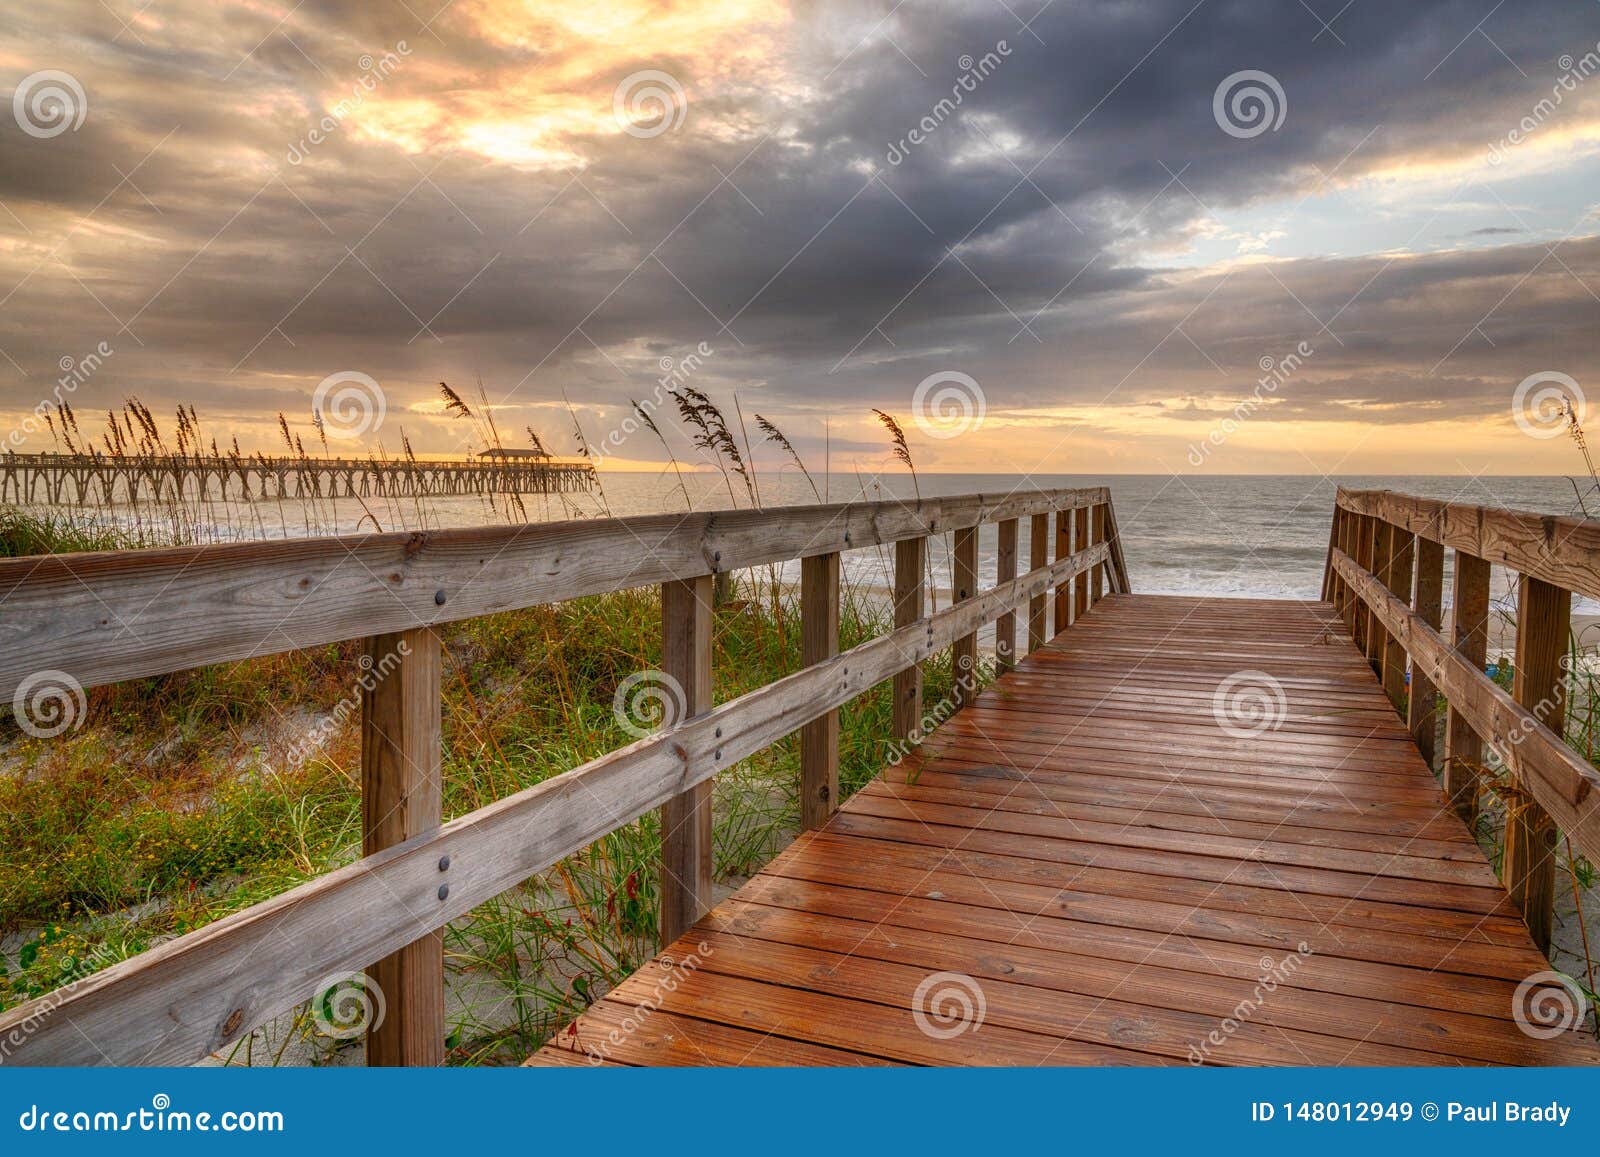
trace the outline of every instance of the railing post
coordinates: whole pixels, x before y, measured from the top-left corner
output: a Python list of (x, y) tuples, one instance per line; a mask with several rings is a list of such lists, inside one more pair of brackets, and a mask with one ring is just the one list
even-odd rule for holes
[[(953, 581), (952, 605), (971, 599), (976, 594), (977, 574), (978, 528), (973, 526), (957, 529), (954, 538)], [(957, 710), (972, 702), (977, 696), (977, 636), (975, 632), (958, 637), (952, 645), (953, 704)]]
[[(1415, 611), (1427, 625), (1438, 631), (1441, 627), (1444, 548), (1442, 543), (1418, 535), (1415, 540), (1416, 577), (1412, 604)], [(1437, 694), (1421, 663), (1413, 662), (1411, 666), (1411, 678), (1407, 723), (1420, 752), (1430, 769), (1434, 766), (1437, 724)]]
[[(1376, 576), (1379, 583), (1388, 587), (1392, 544), (1391, 528), (1389, 524), (1374, 516), (1373, 520), (1370, 553), (1367, 569)], [(1386, 630), (1378, 617), (1369, 612), (1366, 616), (1366, 637), (1365, 654), (1375, 673), (1382, 679), (1384, 656), (1386, 652)]]
[[(1363, 570), (1371, 572), (1376, 520), (1370, 516), (1358, 515), (1352, 531), (1353, 557)], [(1353, 597), (1351, 601), (1353, 639), (1359, 651), (1366, 653), (1371, 615), (1364, 599)]]
[[(1358, 516), (1348, 512), (1341, 529), (1342, 549), (1353, 559), (1359, 558), (1360, 550), (1359, 545), (1362, 519)], [(1353, 640), (1356, 636), (1357, 608), (1362, 603), (1348, 583), (1344, 583), (1342, 586), (1343, 598), (1342, 612)]]
[[(667, 800), (659, 809), (662, 843), (660, 921), (660, 940), (663, 947), (683, 935), (710, 907), (712, 892), (712, 783), (708, 779)], [(668, 581), (661, 586), (663, 642), (662, 669), (682, 693), (682, 716), (663, 720), (663, 726), (671, 726), (711, 708), (713, 695), (711, 662), (715, 584), (711, 574), (684, 580)]]
[[(998, 523), (997, 570), (997, 585), (1003, 585), (1017, 578), (1018, 552), (1018, 519), (1012, 518)], [(998, 618), (996, 625), (995, 647), (997, 668), (1002, 671), (1013, 669), (1016, 661), (1017, 625), (1015, 612), (1013, 608)]]
[[(1088, 546), (1090, 533), (1090, 508), (1080, 507), (1074, 511), (1074, 550), (1082, 550)], [(1075, 588), (1073, 621), (1075, 622), (1087, 612), (1089, 605), (1089, 575), (1087, 571), (1076, 576), (1073, 584)]]
[[(1569, 591), (1524, 574), (1519, 580), (1514, 699), (1536, 719), (1558, 735), (1564, 734), (1566, 659), (1572, 597)], [(1544, 952), (1549, 952), (1553, 915), (1555, 852), (1558, 834), (1550, 815), (1528, 795), (1513, 798), (1507, 814), (1504, 856), (1504, 883), (1521, 912), (1536, 945)]]
[[(1060, 634), (1072, 621), (1072, 579), (1062, 579), (1055, 589), (1053, 634)], [(1055, 558), (1059, 560), (1068, 557), (1072, 552), (1072, 512), (1069, 508), (1055, 512)]]
[[(1456, 549), (1452, 601), (1450, 643), (1478, 671), (1484, 671), (1487, 654), (1487, 627), (1490, 597), (1490, 565), (1487, 560)], [(1452, 704), (1447, 713), (1444, 771), (1444, 791), (1462, 817), (1470, 826), (1476, 816), (1479, 785), (1478, 769), (1484, 762), (1484, 742)]]
[[(801, 568), (802, 664), (810, 665), (836, 657), (839, 651), (840, 607), (840, 556), (837, 552), (803, 558)], [(805, 831), (821, 827), (837, 808), (839, 790), (838, 769), (839, 715), (836, 709), (800, 728), (800, 782), (801, 824)]]
[[(1388, 590), (1403, 602), (1409, 604), (1412, 598), (1414, 555), (1414, 536), (1402, 527), (1389, 524), (1390, 551), (1389, 568), (1384, 580)], [(1403, 645), (1386, 631), (1384, 641), (1382, 678), (1385, 691), (1397, 710), (1401, 708), (1407, 693), (1407, 655)]]
[[(361, 701), (361, 754), (363, 855), (371, 855), (438, 827), (442, 821), (441, 752), (441, 651), (438, 635), (427, 627), (368, 637), (362, 658)], [(445, 1031), (443, 930), (428, 933), (374, 964), (368, 973), (381, 998), (382, 1017), (374, 1019), (367, 1033), (367, 1064), (373, 1066), (434, 1066), (443, 1064)], [(441, 888), (448, 885), (448, 872), (440, 871)]]
[(1332, 567), (1332, 553), (1334, 548), (1340, 545), (1340, 536), (1343, 512), (1336, 499), (1330, 524), (1329, 545), (1325, 565), (1320, 597), (1321, 601), (1337, 603), (1337, 590), (1338, 578)]
[[(1093, 507), (1093, 530), (1092, 543), (1096, 545), (1108, 543), (1108, 505), (1103, 503)], [(1107, 563), (1099, 563), (1092, 570), (1090, 598), (1091, 605), (1100, 601), (1104, 595)]]
[[(1044, 592), (1030, 598), (1028, 618), (1028, 641), (1030, 654), (1043, 646), (1048, 636), (1048, 613), (1049, 601)], [(1048, 513), (1032, 514), (1030, 526), (1030, 570), (1037, 570), (1048, 563), (1049, 517)]]
[[(926, 549), (926, 539), (918, 537), (897, 541), (895, 553), (894, 593), (894, 626), (898, 628), (917, 623), (924, 616)], [(895, 674), (893, 681), (893, 721), (894, 737), (898, 739), (913, 739), (919, 736), (922, 716), (922, 671), (919, 664)]]
[(1349, 529), (1352, 519), (1342, 508), (1336, 505), (1334, 512), (1334, 521), (1328, 567), (1325, 579), (1325, 597), (1332, 602), (1339, 617), (1348, 627), (1349, 623), (1345, 612), (1346, 602), (1344, 584), (1332, 567), (1332, 548), (1350, 554), (1348, 543)]

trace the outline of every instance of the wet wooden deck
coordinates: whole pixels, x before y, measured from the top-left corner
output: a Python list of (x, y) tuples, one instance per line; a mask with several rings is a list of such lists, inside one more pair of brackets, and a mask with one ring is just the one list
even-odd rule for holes
[[(801, 837), (748, 884), (531, 1058), (533, 1064), (714, 1065), (1040, 1064), (1568, 1064), (1600, 1062), (1593, 1036), (1532, 1037), (1515, 1014), (1518, 983), (1548, 969), (1479, 848), (1452, 811), (1369, 668), (1326, 603), (1121, 595), (1108, 597), (934, 733), (911, 768), (891, 769), (849, 800), (822, 830)], [(1230, 677), (1247, 700), (1256, 688), (1276, 725), (1253, 735), (1228, 734), (1214, 704), (1218, 686)], [(1222, 714), (1236, 731), (1250, 720)]]

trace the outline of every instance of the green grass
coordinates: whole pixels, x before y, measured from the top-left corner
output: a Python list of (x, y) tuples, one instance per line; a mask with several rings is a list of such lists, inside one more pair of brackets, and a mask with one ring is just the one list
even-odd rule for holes
[(55, 553), (125, 549), (141, 545), (136, 536), (106, 523), (72, 517), (63, 513), (43, 512), (0, 506), (0, 557), (18, 557)]
[[(66, 737), (33, 740), (7, 718), (0, 725), (9, 770), (0, 774), (0, 929), (12, 947), (0, 956), (0, 1007), (8, 1007), (354, 860), (360, 847), (359, 744), (353, 713), (314, 756), (297, 764), (285, 758), (283, 736), (353, 699), (358, 645), (353, 642), (94, 689), (85, 723)], [(447, 632), (443, 714), (446, 814), (461, 815), (632, 741), (613, 716), (613, 694), (628, 674), (660, 665), (659, 600), (654, 590), (638, 590), (466, 621)], [(445, 930), (452, 1003), (450, 1057), (453, 1063), (518, 1062), (577, 1012), (649, 958), (655, 949), (659, 831), (649, 814), (473, 912)], [(786, 843), (798, 827), (798, 748), (794, 736), (721, 773), (715, 785), (715, 872), (729, 883), (751, 874)], [(770, 573), (740, 574), (733, 599), (715, 613), (716, 699), (723, 702), (799, 668), (798, 607)], [(846, 795), (863, 785), (890, 757), (890, 698), (883, 685), (841, 711), (841, 781)], [(293, 1038), (324, 1059), (351, 1044), (323, 1035), (304, 1010), (275, 1039), (251, 1038), (236, 1051), (239, 1061), (271, 1062)], [(844, 648), (888, 630), (886, 607), (851, 594), (841, 613)], [(947, 655), (926, 668), (930, 703), (947, 693), (952, 675)], [(36, 525), (6, 545), (60, 543)]]

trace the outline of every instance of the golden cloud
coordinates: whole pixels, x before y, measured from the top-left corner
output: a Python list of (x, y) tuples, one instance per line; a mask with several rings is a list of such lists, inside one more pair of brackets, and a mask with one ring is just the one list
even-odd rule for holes
[[(621, 1), (600, 7), (591, 0), (481, 0), (451, 12), (461, 31), (489, 49), (492, 65), (450, 59), (447, 48), (423, 37), (414, 46), (403, 76), (373, 93), (352, 131), (361, 139), (392, 144), (413, 153), (452, 147), (523, 169), (563, 169), (586, 164), (585, 146), (597, 138), (614, 138), (641, 124), (650, 130), (663, 115), (698, 119), (695, 129), (725, 135), (738, 125), (704, 106), (720, 96), (758, 87), (769, 92), (782, 86), (781, 45), (790, 20), (787, 4), (740, 0), (668, 4)], [(648, 70), (666, 74), (673, 83), (654, 87), (667, 93), (670, 108), (648, 94), (619, 116), (619, 86), (632, 74)]]

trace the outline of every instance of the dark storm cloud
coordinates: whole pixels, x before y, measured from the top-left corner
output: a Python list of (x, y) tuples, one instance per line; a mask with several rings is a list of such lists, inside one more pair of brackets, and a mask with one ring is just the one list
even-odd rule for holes
[[(363, 136), (359, 111), (293, 164), (289, 152), (360, 74), (359, 58), (407, 42), (411, 53), (387, 84), (396, 97), (458, 105), (462, 92), (570, 63), (572, 46), (490, 44), (462, 13), (447, 13), (430, 32), (403, 5), (306, 3), (280, 26), (267, 13), (163, 6), (162, 29), (120, 31), (93, 2), (21, 15), (0, 56), (13, 83), (36, 68), (64, 68), (84, 82), (92, 111), (82, 131), (39, 140), (0, 117), (1, 347), (29, 376), (0, 363), (4, 399), (29, 408), (58, 360), (109, 337), (118, 356), (80, 395), (92, 407), (134, 392), (244, 414), (306, 408), (311, 386), (329, 372), (357, 367), (391, 382), (402, 403), (426, 398), (437, 380), (483, 377), (493, 398), (531, 407), (561, 397), (616, 405), (651, 388), (659, 359), (710, 342), (704, 385), (748, 390), (777, 412), (902, 404), (925, 373), (957, 366), (983, 379), (992, 409), (1235, 394), (1256, 378), (1258, 360), (1312, 341), (1306, 387), (1277, 402), (1284, 414), (1400, 421), (1445, 402), (1475, 413), (1526, 373), (1579, 360), (1600, 277), (1592, 241), (1569, 241), (1552, 262), (1537, 245), (1386, 258), (1301, 260), (1207, 276), (1159, 266), (1151, 255), (1191, 237), (1211, 214), (1412, 158), (1481, 150), (1486, 125), (1513, 124), (1537, 87), (1524, 77), (1596, 38), (1592, 5), (1529, 2), (1484, 21), (1487, 3), (1322, 4), (1329, 28), (1300, 3), (1068, 4), (1018, 7), (989, 4), (803, 8), (774, 65), (789, 83), (712, 85), (681, 128), (647, 140), (611, 131), (566, 135), (585, 168), (541, 169), (488, 160), (437, 128), (438, 144), (413, 151)], [(1242, 140), (1218, 129), (1211, 102), (1219, 80), (1240, 69), (1264, 69), (1282, 83), (1289, 107), (1281, 130)], [(710, 63), (664, 44), (658, 57), (619, 60), (591, 95), (609, 112), (609, 85), (636, 68), (664, 68), (695, 91)], [(992, 52), (998, 63), (948, 116), (936, 110), (969, 66)], [(893, 164), (888, 151), (929, 115), (939, 123)]]

